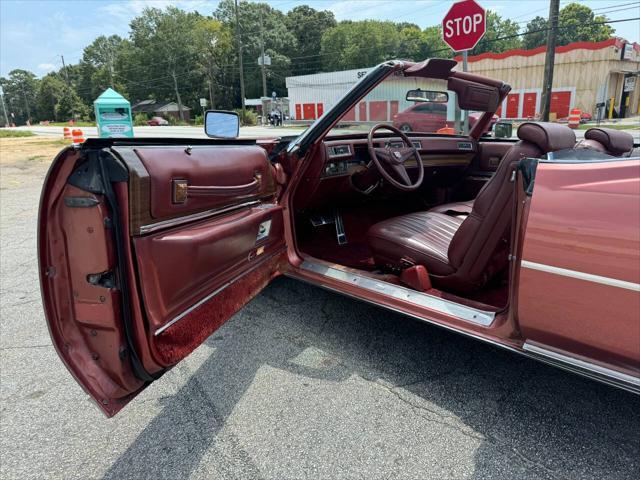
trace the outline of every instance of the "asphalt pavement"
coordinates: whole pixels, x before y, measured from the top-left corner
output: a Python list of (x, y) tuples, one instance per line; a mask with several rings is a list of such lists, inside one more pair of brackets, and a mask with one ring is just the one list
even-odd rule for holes
[(0, 196), (0, 479), (255, 479), (462, 479), (640, 479), (640, 397), (490, 347), (429, 325), (286, 278), (278, 278), (189, 357), (149, 387), (114, 419), (106, 420), (61, 364), (50, 342), (41, 307), (36, 258), (36, 214), (46, 161), (2, 166)]

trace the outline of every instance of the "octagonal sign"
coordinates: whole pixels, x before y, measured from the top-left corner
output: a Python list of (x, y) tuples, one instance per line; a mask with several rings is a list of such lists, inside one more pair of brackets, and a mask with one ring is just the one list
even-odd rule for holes
[(465, 0), (454, 3), (445, 16), (442, 23), (442, 28), (443, 40), (455, 51), (466, 51), (474, 48), (485, 33), (486, 29), (486, 12), (475, 0)]

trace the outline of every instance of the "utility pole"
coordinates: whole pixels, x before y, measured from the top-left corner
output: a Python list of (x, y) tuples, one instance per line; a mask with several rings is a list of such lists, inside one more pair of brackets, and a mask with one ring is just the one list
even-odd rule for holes
[(547, 35), (547, 47), (545, 59), (543, 86), (541, 101), (542, 117), (542, 121), (549, 121), (554, 69), (555, 53), (556, 42), (558, 26), (559, 6), (560, 0), (550, 0), (549, 19), (549, 27)]
[[(463, 135), (468, 135), (469, 131), (469, 116), (468, 110), (465, 109), (463, 113), (463, 119), (462, 123), (463, 131)], [(464, 50), (462, 55), (463, 61), (463, 72), (468, 72), (468, 50)]]
[(264, 33), (263, 22), (263, 18), (261, 15), (260, 19), (261, 39), (261, 63), (262, 85), (262, 89), (263, 91), (262, 96), (265, 97), (267, 96), (266, 73), (265, 59), (264, 42)]
[(238, 9), (238, 0), (234, 0), (235, 8), (236, 37), (237, 41), (237, 45), (239, 64), (239, 68), (240, 90), (242, 110), (244, 114), (245, 108), (245, 88), (244, 81), (243, 64), (242, 47), (242, 43), (240, 33), (240, 29)]
[(0, 97), (2, 105), (5, 122), (5, 127), (9, 127), (10, 124), (9, 121), (6, 108), (4, 96), (4, 92), (1, 86), (0, 89)]
[(63, 55), (60, 55), (61, 57), (63, 67), (63, 71), (65, 75), (66, 82), (68, 87), (71, 88), (69, 80), (68, 74)]

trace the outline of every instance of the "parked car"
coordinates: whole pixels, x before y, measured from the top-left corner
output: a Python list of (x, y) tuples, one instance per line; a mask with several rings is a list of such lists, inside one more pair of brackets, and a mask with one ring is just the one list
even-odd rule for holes
[[(442, 103), (418, 102), (393, 116), (393, 125), (404, 132), (411, 132), (434, 133), (443, 128), (453, 126), (453, 121), (447, 121), (447, 105)], [(482, 116), (482, 112), (471, 112), (469, 115), (469, 127), (473, 128), (478, 119)], [(484, 132), (490, 131), (500, 118), (494, 114), (489, 125)]]
[[(498, 140), (482, 136), (511, 87), (502, 82), (455, 69), (454, 59), (430, 59), (423, 62), (388, 61), (372, 69), (344, 97), (298, 137), (253, 139), (237, 138), (239, 120), (236, 112), (207, 111), (204, 130), (212, 139), (91, 138), (79, 146), (65, 147), (53, 162), (43, 186), (38, 223), (38, 256), (43, 305), (53, 343), (64, 364), (106, 415), (113, 416), (148, 385), (187, 356), (277, 276), (283, 275), (343, 294), (639, 394), (640, 390), (640, 161), (630, 134), (602, 128), (589, 129), (577, 145), (574, 131), (559, 123), (520, 123), (517, 141)], [(459, 108), (480, 111), (468, 136), (404, 132), (391, 123), (354, 122), (350, 113), (368, 99), (386, 98), (386, 92), (414, 89), (418, 84), (426, 105), (455, 92)], [(335, 127), (345, 117), (359, 129), (347, 131)]]
[(147, 122), (148, 126), (167, 126), (169, 125), (169, 121), (162, 117), (156, 116), (154, 116)]

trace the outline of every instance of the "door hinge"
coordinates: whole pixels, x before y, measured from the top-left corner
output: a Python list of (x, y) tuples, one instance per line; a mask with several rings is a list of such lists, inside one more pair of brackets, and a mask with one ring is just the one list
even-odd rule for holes
[(116, 287), (115, 276), (113, 272), (109, 270), (104, 272), (92, 274), (87, 274), (87, 279), (88, 283), (105, 288), (110, 289)]

